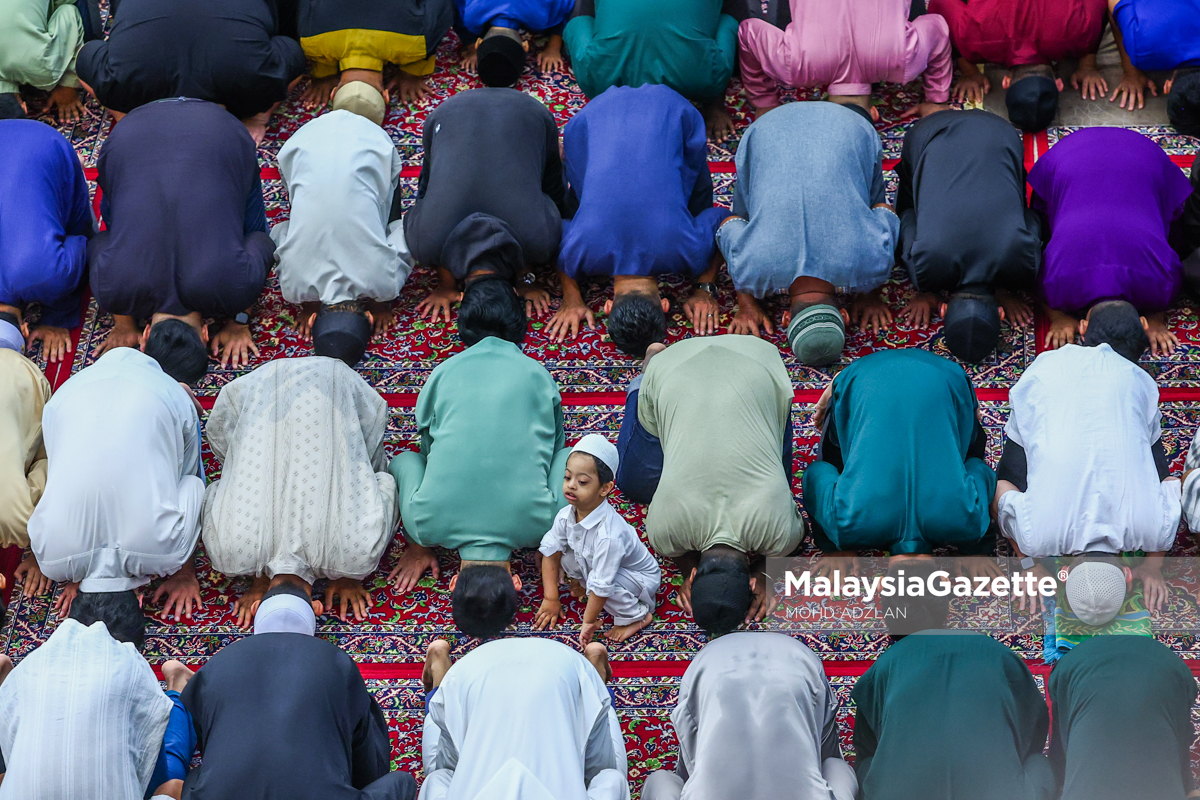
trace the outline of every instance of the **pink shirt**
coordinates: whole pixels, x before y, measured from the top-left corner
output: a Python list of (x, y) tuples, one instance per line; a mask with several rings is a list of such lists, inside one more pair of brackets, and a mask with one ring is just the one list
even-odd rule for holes
[(909, 22), (910, 0), (790, 0), (792, 21), (783, 32), (761, 20), (748, 19), (740, 25), (739, 38), (743, 54), (743, 80), (752, 101), (770, 101), (776, 95), (772, 80), (796, 87), (828, 86), (830, 95), (869, 95), (874, 82), (908, 83), (924, 73), (927, 102), (947, 103), (953, 70), (948, 26), (942, 16), (927, 14)]

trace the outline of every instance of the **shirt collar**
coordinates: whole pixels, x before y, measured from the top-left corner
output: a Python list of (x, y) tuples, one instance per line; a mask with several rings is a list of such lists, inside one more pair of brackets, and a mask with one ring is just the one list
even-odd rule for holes
[(611, 507), (606, 499), (582, 520), (578, 522), (575, 522), (573, 509), (569, 518), (569, 520), (572, 524), (589, 531), (600, 526), (607, 517), (608, 511)]

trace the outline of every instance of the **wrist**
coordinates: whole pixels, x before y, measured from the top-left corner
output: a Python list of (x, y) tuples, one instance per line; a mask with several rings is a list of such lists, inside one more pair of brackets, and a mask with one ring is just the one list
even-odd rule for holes
[(716, 283), (711, 281), (699, 281), (693, 284), (694, 293), (702, 291), (707, 293), (714, 298), (717, 296), (718, 292)]

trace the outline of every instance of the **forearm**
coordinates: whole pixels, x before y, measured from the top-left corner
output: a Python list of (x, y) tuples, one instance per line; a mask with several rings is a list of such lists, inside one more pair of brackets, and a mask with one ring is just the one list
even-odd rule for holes
[(738, 308), (739, 312), (751, 312), (759, 308), (758, 300), (751, 294), (746, 292), (738, 291), (736, 293)]
[(544, 598), (558, 600), (559, 577), (561, 565), (562, 553), (558, 552), (550, 556), (545, 556), (542, 561), (542, 581)]
[(583, 299), (578, 282), (569, 276), (565, 272), (559, 271), (559, 276), (562, 289), (562, 306), (565, 307), (571, 305), (583, 305)]
[(457, 280), (453, 273), (443, 267), (439, 266), (436, 270), (439, 283), (439, 288), (447, 288), (452, 289), (456, 288)]
[(585, 623), (595, 623), (599, 618), (600, 614), (604, 607), (608, 598), (600, 596), (591, 591), (588, 596), (588, 602), (582, 620)]

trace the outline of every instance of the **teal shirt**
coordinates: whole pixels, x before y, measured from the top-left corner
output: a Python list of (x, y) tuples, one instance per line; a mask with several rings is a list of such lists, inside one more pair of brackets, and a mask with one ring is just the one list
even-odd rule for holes
[(835, 377), (829, 411), (845, 463), (840, 474), (831, 463), (815, 462), (805, 471), (803, 482), (805, 508), (839, 550), (883, 549), (894, 553), (928, 553), (937, 545), (973, 546), (983, 537), (989, 526), (989, 504), (995, 488), (996, 475), (982, 459), (966, 457), (974, 433), (977, 399), (966, 375), (958, 363), (915, 348), (876, 352), (855, 361)]
[(721, 14), (722, 0), (596, 0), (595, 16), (579, 16), (570, 21), (564, 30), (564, 38), (577, 82), (587, 97), (594, 98), (611, 86), (667, 85), (691, 100), (707, 100), (723, 96), (734, 67), (738, 44), (738, 23), (733, 17)]
[(457, 549), (464, 560), (508, 560), (513, 549), (538, 547), (561, 505), (562, 468), (551, 474), (565, 444), (560, 394), (557, 386), (542, 364), (524, 355), (516, 344), (489, 336), (435, 368), (418, 397), (416, 414), (424, 460), (423, 474), (397, 465), (418, 460), (416, 454), (400, 454), (390, 467), (399, 484), (402, 521), (407, 535), (422, 545)]

